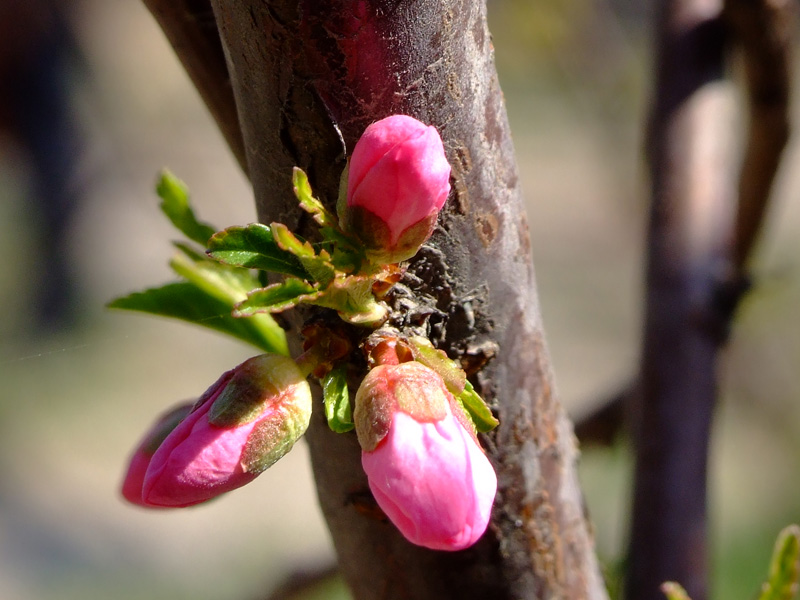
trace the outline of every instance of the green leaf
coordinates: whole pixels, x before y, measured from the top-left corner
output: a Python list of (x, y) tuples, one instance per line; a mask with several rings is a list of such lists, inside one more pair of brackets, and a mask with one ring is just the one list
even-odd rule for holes
[(366, 262), (366, 256), (362, 247), (352, 238), (337, 229), (329, 227), (323, 227), (320, 231), (325, 245), (329, 247), (332, 257), (331, 261), (338, 270), (349, 273), (353, 273), (361, 271), (362, 267)]
[(283, 223), (272, 223), (270, 227), (275, 240), (282, 249), (295, 255), (307, 273), (315, 281), (319, 283), (322, 287), (326, 287), (335, 277), (336, 271), (330, 260), (330, 256), (324, 249), (318, 255), (311, 244), (298, 238)]
[(312, 215), (315, 221), (320, 225), (324, 227), (338, 227), (338, 220), (326, 210), (320, 201), (313, 197), (311, 187), (309, 183), (307, 175), (298, 167), (294, 167), (293, 172), (293, 180), (294, 192), (300, 203), (301, 208)]
[(170, 261), (169, 265), (177, 274), (188, 280), (208, 294), (232, 306), (245, 299), (250, 291), (260, 287), (260, 283), (251, 271), (229, 267), (204, 257), (199, 260), (193, 260), (186, 256), (177, 255)]
[(666, 596), (668, 600), (691, 600), (682, 586), (674, 582), (666, 582), (661, 585), (661, 590)]
[(352, 416), (352, 411), (346, 379), (346, 369), (342, 366), (332, 370), (324, 377), (322, 382), (325, 413), (330, 429), (338, 434), (350, 431), (354, 428)]
[(384, 304), (377, 301), (372, 291), (374, 279), (369, 277), (355, 276), (337, 277), (319, 294), (318, 298), (309, 300), (310, 303), (336, 310), (341, 318), (350, 323), (358, 325), (373, 326), (384, 321), (387, 314), (387, 309)]
[(477, 393), (470, 382), (466, 381), (464, 389), (456, 398), (464, 408), (475, 425), (476, 429), (479, 433), (484, 433), (492, 430), (499, 425), (499, 421), (494, 417), (489, 408), (481, 397)]
[(770, 565), (768, 579), (762, 586), (759, 600), (791, 600), (796, 597), (799, 575), (800, 577), (800, 528), (796, 525), (790, 525), (781, 531), (776, 542)]
[(321, 293), (313, 285), (303, 280), (289, 277), (285, 281), (262, 288), (257, 289), (249, 293), (246, 299), (237, 305), (234, 314), (238, 316), (247, 316), (258, 313), (267, 312), (279, 312), (293, 307), (300, 303), (313, 301)]
[(190, 282), (178, 282), (134, 293), (114, 300), (107, 305), (111, 308), (136, 311), (161, 316), (175, 318), (225, 333), (249, 343), (264, 351), (278, 353), (288, 356), (288, 349), (283, 331), (269, 315), (258, 315), (245, 319), (234, 318), (231, 313), (232, 304), (215, 298)]
[(216, 230), (208, 224), (198, 221), (189, 202), (189, 193), (186, 184), (165, 169), (161, 174), (156, 187), (157, 194), (162, 200), (160, 207), (173, 224), (185, 235), (190, 239), (204, 246)]
[(207, 249), (208, 254), (223, 263), (238, 267), (252, 268), (304, 278), (309, 276), (296, 256), (281, 247), (275, 239), (271, 227), (258, 223), (254, 223), (243, 227), (239, 226), (230, 227), (216, 233), (208, 240)]

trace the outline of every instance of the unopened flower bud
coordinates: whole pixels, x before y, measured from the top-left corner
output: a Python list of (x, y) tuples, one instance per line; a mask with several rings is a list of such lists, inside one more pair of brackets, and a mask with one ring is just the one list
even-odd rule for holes
[(264, 354), (250, 359), (226, 373), (202, 395), (191, 411), (166, 437), (152, 456), (143, 479), (140, 504), (148, 506), (183, 507), (200, 503), (248, 483), (285, 454), (306, 430), (311, 412), (311, 391), (302, 373), (292, 359), (272, 354)]
[(412, 257), (432, 233), (437, 216), (448, 196), (450, 169), (439, 134), (433, 126), (427, 126), (410, 116), (394, 115), (369, 125), (355, 146), (348, 167), (346, 194), (339, 202), (339, 216), (344, 229), (356, 235), (365, 246), (368, 257), (375, 263), (384, 264), (396, 263)]
[(369, 372), (357, 392), (354, 419), (359, 441), (362, 447), (362, 464), (375, 500), (391, 521), (411, 543), (438, 550), (458, 550), (471, 546), (481, 537), (487, 527), (497, 485), (496, 475), (463, 414), (436, 371), (415, 362), (406, 362), (395, 365), (379, 365)]
[(124, 498), (135, 505), (149, 506), (142, 500), (142, 493), (144, 477), (153, 455), (164, 440), (175, 428), (192, 410), (193, 402), (179, 405), (161, 416), (151, 429), (146, 434), (130, 458), (128, 469), (123, 480), (121, 491)]

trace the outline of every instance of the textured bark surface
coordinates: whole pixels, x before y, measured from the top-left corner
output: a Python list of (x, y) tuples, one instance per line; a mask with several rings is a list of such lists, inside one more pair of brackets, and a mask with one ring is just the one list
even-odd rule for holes
[(434, 552), (411, 545), (382, 517), (369, 493), (355, 436), (331, 434), (318, 410), (308, 434), (321, 505), (339, 555), (341, 569), (358, 598), (601, 598), (605, 596), (584, 514), (574, 464), (577, 453), (570, 426), (556, 398), (537, 305), (527, 229), (502, 96), (498, 86), (483, 4), (470, 2), (267, 2), (247, 0), (235, 3), (212, 1), (228, 62), (260, 219), (266, 222), (280, 220), (303, 231), (305, 225), (291, 193), (290, 174), (294, 164), (306, 170), (317, 193), (329, 207), (334, 204), (346, 152), (370, 122), (393, 113), (408, 113), (439, 128), (453, 169), (453, 191), (429, 246), (413, 260), (404, 283), (412, 296), (397, 301), (411, 302), (400, 321), (428, 328), (435, 343), (472, 364), (487, 362), (474, 381), (500, 417), (501, 426), (484, 440), (499, 477), (499, 490), (490, 530), (475, 547), (458, 553)]

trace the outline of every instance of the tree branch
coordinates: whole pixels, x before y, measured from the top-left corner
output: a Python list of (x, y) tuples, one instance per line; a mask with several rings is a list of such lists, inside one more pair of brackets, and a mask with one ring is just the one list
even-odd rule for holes
[[(634, 413), (637, 454), (627, 597), (635, 600), (663, 597), (658, 586), (667, 579), (681, 582), (694, 600), (702, 600), (707, 595), (706, 482), (708, 444), (717, 389), (719, 353), (727, 338), (734, 311), (749, 285), (744, 269), (763, 219), (780, 156), (788, 136), (788, 103), (793, 6), (788, 2), (728, 0), (724, 7), (695, 0), (664, 0), (660, 11), (655, 102), (651, 119), (649, 153), (652, 183), (652, 208), (650, 229), (646, 319), (641, 374), (642, 394)], [(750, 127), (739, 179), (738, 200), (730, 182), (733, 176), (728, 105), (732, 103), (723, 78), (725, 43), (730, 33), (743, 52), (750, 111)]]
[(605, 598), (605, 592), (593, 552), (575, 472), (576, 451), (570, 425), (554, 395), (536, 298), (527, 229), (503, 101), (496, 77), (483, 3), (453, 0), (405, 2), (277, 1), (242, 0), (236, 3), (212, 1), (231, 76), (260, 217), (265, 222), (278, 220), (303, 230), (304, 222), (292, 196), (289, 175), (294, 164), (304, 168), (327, 206), (334, 205), (345, 154), (369, 122), (393, 113), (410, 114), (440, 129), (452, 165), (454, 190), (431, 242), (412, 262), (404, 282), (418, 308), (409, 315), (395, 314), (401, 327), (420, 317), (434, 342), (455, 356), (480, 360), (497, 354), (475, 378), (476, 385), (498, 414), (502, 425), (484, 440), (498, 473), (499, 490), (490, 530), (475, 547), (456, 553), (435, 552), (410, 545), (380, 514), (368, 489), (355, 436), (332, 434), (318, 410), (307, 433), (321, 505), (339, 555), (340, 568), (357, 598), (457, 598), (461, 600), (547, 597)]
[(629, 408), (633, 401), (633, 396), (637, 391), (637, 383), (632, 383), (608, 397), (604, 398), (585, 414), (575, 418), (575, 433), (582, 447), (589, 445), (610, 446), (615, 442), (617, 438), (626, 428)]
[(789, 137), (789, 101), (794, 33), (796, 28), (796, 3), (790, 0), (726, 0), (724, 15), (743, 58), (745, 81), (749, 103), (749, 130), (739, 180), (739, 203), (733, 242), (733, 259), (736, 269), (743, 270), (760, 228), (769, 202), (770, 192), (780, 161), (780, 157)]
[(707, 451), (717, 388), (718, 351), (725, 337), (717, 299), (720, 286), (727, 283), (729, 232), (732, 226), (735, 200), (730, 181), (733, 161), (731, 131), (733, 91), (724, 81), (725, 30), (721, 18), (721, 6), (701, 0), (662, 0), (658, 20), (656, 78), (648, 142), (652, 203), (649, 233), (644, 343), (640, 376), (642, 392), (632, 413), (636, 456), (633, 509), (626, 594), (630, 600), (661, 599), (660, 584), (670, 579), (682, 583), (694, 600), (704, 600), (707, 591), (706, 492)]
[(234, 156), (244, 172), (248, 172), (243, 142), (238, 122), (236, 107), (225, 60), (211, 5), (210, 0), (142, 0), (159, 24), (215, 120)]

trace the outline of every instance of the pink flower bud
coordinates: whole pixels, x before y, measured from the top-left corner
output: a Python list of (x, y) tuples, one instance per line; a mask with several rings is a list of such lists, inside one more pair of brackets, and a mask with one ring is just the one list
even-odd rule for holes
[(140, 504), (147, 506), (184, 507), (200, 503), (248, 483), (286, 453), (306, 430), (311, 412), (311, 392), (303, 374), (291, 359), (278, 355), (264, 354), (250, 359), (225, 374), (201, 396), (191, 411), (166, 437), (151, 457), (143, 478)]
[(164, 440), (175, 427), (192, 411), (193, 403), (189, 402), (178, 406), (161, 416), (144, 438), (131, 456), (128, 469), (123, 480), (121, 491), (124, 498), (135, 505), (147, 506), (142, 499), (142, 491), (145, 474), (153, 455)]
[(431, 234), (437, 217), (449, 193), (450, 166), (447, 161), (441, 139), (436, 129), (406, 115), (393, 115), (370, 125), (356, 144), (349, 163), (345, 203), (340, 200), (339, 213), (343, 228), (357, 236), (366, 248), (368, 257), (374, 262), (384, 264), (395, 263), (412, 257)]
[(438, 374), (420, 363), (407, 362), (396, 365), (380, 365), (370, 371), (357, 392), (354, 418), (359, 441), (362, 447), (362, 463), (375, 499), (391, 521), (411, 543), (437, 550), (459, 550), (471, 546), (482, 536), (488, 524), (497, 485), (496, 475), (463, 414)]

